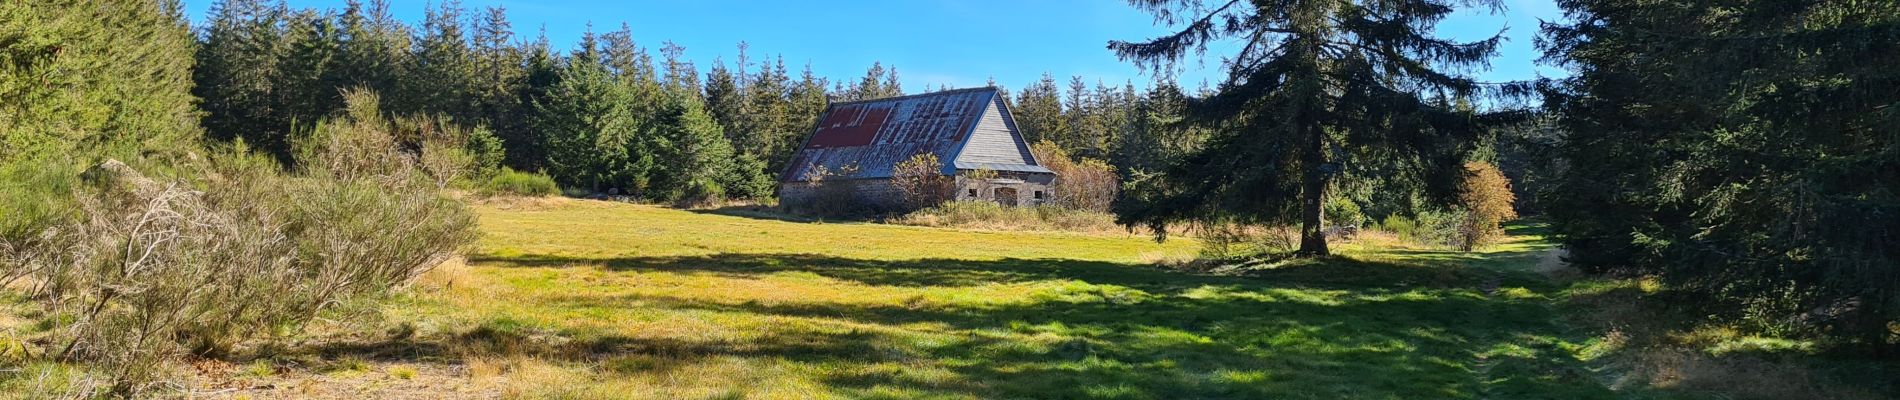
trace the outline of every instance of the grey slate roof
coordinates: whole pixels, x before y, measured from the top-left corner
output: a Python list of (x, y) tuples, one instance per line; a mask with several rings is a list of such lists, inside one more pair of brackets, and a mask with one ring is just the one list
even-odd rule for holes
[(859, 171), (849, 179), (889, 178), (893, 165), (920, 153), (932, 153), (945, 162), (944, 174), (954, 174), (956, 170), (984, 169), (1032, 173), (1052, 173), (1034, 160), (994, 87), (942, 91), (917, 95), (831, 104), (781, 176), (783, 182), (803, 182), (810, 171), (819, 166), (834, 172), (853, 165)]

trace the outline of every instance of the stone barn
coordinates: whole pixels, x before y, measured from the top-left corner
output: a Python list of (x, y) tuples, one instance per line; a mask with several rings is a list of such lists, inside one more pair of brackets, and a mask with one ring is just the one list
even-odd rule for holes
[(991, 201), (1010, 206), (1037, 205), (1049, 198), (1055, 173), (1037, 163), (997, 88), (987, 87), (944, 91), (908, 96), (830, 104), (780, 177), (778, 195), (782, 205), (796, 210), (826, 205), (814, 203), (849, 201), (859, 206), (882, 210), (901, 209), (903, 201), (901, 192), (892, 184), (893, 166), (916, 155), (930, 152), (942, 162), (942, 175), (955, 176), (954, 199)]

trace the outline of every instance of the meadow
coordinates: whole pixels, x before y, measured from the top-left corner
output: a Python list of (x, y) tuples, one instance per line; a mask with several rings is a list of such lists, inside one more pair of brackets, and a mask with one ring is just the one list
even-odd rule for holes
[(1515, 227), (1510, 242), (1482, 253), (1460, 253), (1363, 242), (1345, 245), (1337, 258), (1260, 264), (1238, 273), (1195, 274), (1154, 266), (1159, 261), (1191, 258), (1199, 246), (1189, 239), (1155, 243), (1144, 235), (993, 232), (857, 223), (804, 222), (617, 203), (553, 200), (478, 205), (484, 236), (466, 260), (426, 275), (414, 292), (379, 311), (386, 329), (337, 340), (235, 368), (221, 394), (234, 397), (713, 398), (1295, 398), (1625, 398), (1651, 395), (1641, 390), (1612, 391), (1587, 360), (1599, 341), (1566, 325), (1555, 299), (1563, 289), (1535, 271), (1553, 248), (1530, 226)]

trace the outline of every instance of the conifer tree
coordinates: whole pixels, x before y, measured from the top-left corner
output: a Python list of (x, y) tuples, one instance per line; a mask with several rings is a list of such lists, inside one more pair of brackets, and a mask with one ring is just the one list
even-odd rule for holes
[(706, 110), (720, 127), (729, 142), (736, 143), (742, 141), (738, 136), (746, 133), (741, 132), (740, 120), (747, 117), (747, 102), (735, 76), (718, 57), (714, 63), (705, 81), (704, 94)]
[(1103, 139), (1106, 135), (1107, 126), (1102, 119), (1101, 98), (1094, 93), (1080, 75), (1071, 77), (1064, 108), (1063, 119), (1067, 121), (1068, 131), (1063, 135), (1055, 137), (1052, 141), (1058, 144), (1067, 153), (1078, 156), (1091, 157), (1101, 157), (1105, 152), (1106, 143)]
[(797, 137), (804, 133), (799, 131), (806, 128), (796, 126), (796, 119), (791, 116), (790, 88), (791, 84), (782, 55), (769, 67), (761, 63), (758, 73), (749, 82), (745, 89), (750, 112), (743, 132), (735, 142), (735, 146), (741, 153), (750, 155), (765, 163), (766, 171), (775, 171), (776, 166), (770, 162), (784, 147), (796, 145)]
[(334, 66), (326, 86), (330, 88), (362, 88), (377, 93), (396, 94), (410, 58), (411, 34), (408, 27), (390, 16), (386, 0), (374, 0), (366, 5), (359, 0), (350, 0), (338, 18), (340, 40)]
[(602, 39), (602, 51), (606, 64), (622, 85), (628, 86), (635, 98), (635, 112), (644, 115), (655, 113), (662, 101), (662, 85), (651, 56), (644, 47), (639, 46), (633, 39), (630, 26), (623, 23), (618, 30), (606, 34)]
[(1877, 357), (1897, 351), (1893, 327), (1900, 323), (1900, 221), (1900, 86), (1900, 5), (1893, 2), (1811, 2), (1743, 1), (1707, 3), (1567, 0), (1568, 23), (1546, 24), (1547, 58), (1563, 61), (1576, 75), (1542, 84), (1547, 110), (1557, 115), (1565, 133), (1554, 154), (1566, 165), (1548, 187), (1548, 214), (1574, 265), (1594, 271), (1625, 268), (1658, 276), (1685, 299), (1710, 301), (1715, 315), (1795, 333), (1822, 333)]
[(283, 160), (289, 160), (289, 118), (273, 103), (278, 99), (272, 95), (281, 78), (278, 67), (285, 50), (282, 27), (286, 12), (282, 7), (265, 4), (262, 0), (228, 0), (214, 5), (196, 56), (198, 67), (193, 70), (194, 94), (203, 100), (201, 105), (207, 114), (204, 123), (210, 137), (222, 140), (242, 139), (254, 147), (273, 153)]
[[(799, 82), (788, 92), (790, 123), (796, 134), (790, 137), (801, 138), (817, 125), (817, 120), (829, 104), (827, 88), (829, 82), (825, 78), (819, 77), (813, 72), (811, 64), (807, 63), (802, 70)], [(769, 158), (768, 164), (773, 172), (783, 171), (793, 155), (803, 143), (796, 138), (777, 149)]]
[(604, 191), (610, 190), (639, 192), (644, 189), (653, 165), (651, 149), (635, 139), (642, 123), (632, 112), (633, 97), (624, 85), (620, 85), (596, 57), (587, 56), (583, 50), (577, 52), (561, 70), (558, 82), (535, 105), (535, 124), (547, 153), (545, 164), (549, 174), (565, 187)]
[[(57, 164), (87, 163), (92, 156), (174, 156), (194, 147), (200, 135), (199, 113), (193, 104), (193, 38), (177, 2), (132, 0), (79, 0), (63, 2), (0, 2), (0, 52), (6, 60), (0, 71), (0, 135), (0, 174), (18, 167), (44, 171)], [(4, 235), (39, 232), (23, 225), (28, 217), (5, 208), (14, 197), (43, 189), (0, 178), (0, 239), (17, 239)], [(109, 12), (76, 12), (72, 10), (113, 10)]]
[(658, 197), (665, 200), (678, 200), (683, 197), (711, 197), (691, 200), (716, 200), (724, 197), (727, 190), (745, 180), (744, 175), (759, 175), (756, 171), (736, 171), (733, 150), (719, 126), (701, 103), (691, 96), (675, 94), (669, 96), (653, 122), (656, 136), (664, 140), (665, 145), (659, 154), (659, 165), (665, 166), (655, 182), (655, 188), (663, 188)]
[(684, 58), (686, 48), (667, 40), (661, 49), (665, 70), (664, 86), (669, 95), (683, 95), (691, 97), (694, 102), (703, 103), (701, 96), (701, 86), (696, 67), (693, 62)]
[(445, 113), (460, 121), (475, 120), (478, 108), (473, 101), (479, 91), (475, 87), (477, 65), (466, 30), (467, 22), (459, 2), (450, 0), (426, 12), (421, 36), (417, 41), (409, 76), (403, 82), (405, 86), (401, 110), (426, 113)]
[(1060, 92), (1052, 75), (1046, 71), (1040, 80), (1025, 87), (1018, 95), (1013, 111), (1025, 139), (1031, 142), (1054, 141), (1068, 136), (1068, 121), (1063, 117), (1064, 113)]
[(545, 169), (548, 156), (545, 145), (544, 132), (540, 130), (538, 105), (559, 81), (561, 73), (559, 56), (553, 54), (544, 32), (533, 41), (526, 43), (521, 51), (523, 56), (522, 84), (515, 87), (513, 95), (519, 111), (510, 118), (518, 121), (514, 124), (502, 124), (503, 127), (512, 127), (517, 129), (499, 129), (496, 134), (506, 149), (504, 163), (517, 170), (530, 171), (541, 171)]
[(1501, 36), (1463, 44), (1432, 36), (1431, 28), (1462, 6), (1501, 8), (1496, 0), (1457, 2), (1438, 0), (1352, 1), (1273, 0), (1257, 2), (1184, 0), (1140, 0), (1136, 6), (1181, 29), (1175, 33), (1140, 42), (1112, 41), (1108, 47), (1124, 59), (1151, 70), (1172, 68), (1189, 55), (1204, 51), (1211, 41), (1241, 39), (1241, 50), (1227, 58), (1228, 76), (1212, 96), (1189, 107), (1189, 115), (1199, 122), (1219, 129), (1207, 147), (1177, 163), (1142, 201), (1127, 202), (1119, 211), (1122, 224), (1147, 225), (1161, 236), (1170, 222), (1229, 218), (1266, 222), (1298, 222), (1301, 226), (1301, 242), (1297, 254), (1315, 257), (1330, 254), (1322, 228), (1322, 202), (1335, 177), (1352, 156), (1421, 160), (1414, 166), (1439, 179), (1426, 185), (1447, 199), (1461, 177), (1462, 155), (1453, 150), (1458, 142), (1474, 138), (1480, 127), (1472, 114), (1421, 97), (1422, 93), (1443, 93), (1462, 98), (1478, 94), (1480, 84), (1455, 72), (1485, 65)]

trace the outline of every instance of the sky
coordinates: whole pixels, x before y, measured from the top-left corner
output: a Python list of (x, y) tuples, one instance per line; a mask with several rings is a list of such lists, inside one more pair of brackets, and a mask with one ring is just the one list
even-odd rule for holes
[[(920, 92), (928, 88), (981, 86), (993, 77), (1001, 87), (1020, 88), (1039, 79), (1047, 71), (1063, 86), (1076, 74), (1093, 84), (1098, 81), (1117, 86), (1128, 80), (1143, 88), (1153, 77), (1105, 49), (1109, 40), (1141, 40), (1170, 33), (1172, 29), (1120, 0), (879, 0), (793, 1), (743, 0), (463, 0), (462, 5), (472, 11), (494, 6), (505, 7), (519, 39), (530, 39), (542, 29), (557, 48), (571, 48), (590, 27), (597, 32), (615, 31), (624, 21), (640, 44), (656, 54), (663, 41), (670, 40), (682, 46), (703, 74), (715, 60), (734, 63), (739, 41), (748, 42), (752, 58), (783, 56), (794, 77), (807, 62), (820, 77), (856, 80), (877, 60), (896, 68), (907, 92)], [(1505, 11), (1465, 10), (1438, 25), (1438, 34), (1454, 39), (1477, 40), (1502, 31), (1507, 38), (1489, 70), (1467, 71), (1484, 81), (1505, 81), (1564, 76), (1560, 68), (1538, 65), (1534, 39), (1540, 20), (1557, 20), (1562, 15), (1552, 0), (1506, 0)], [(1186, 87), (1218, 83), (1223, 76), (1218, 57), (1232, 53), (1232, 45), (1213, 48), (1203, 57), (1186, 62), (1176, 79)], [(389, 0), (394, 16), (417, 24), (431, 3), (426, 0)], [(188, 17), (201, 26), (215, 0), (183, 0)], [(345, 0), (286, 0), (294, 8), (342, 9)]]

